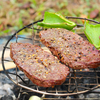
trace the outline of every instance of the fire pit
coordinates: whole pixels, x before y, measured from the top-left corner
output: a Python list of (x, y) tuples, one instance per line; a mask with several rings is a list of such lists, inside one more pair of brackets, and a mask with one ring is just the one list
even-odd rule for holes
[[(26, 40), (28, 40), (32, 42), (30, 43), (41, 45), (41, 47), (46, 48), (39, 40), (39, 36), (38, 35), (39, 31), (43, 30), (42, 28), (37, 26), (37, 28), (35, 28), (38, 22), (43, 20), (38, 20), (40, 21), (34, 22), (26, 26), (19, 30), (10, 37), (10, 38), (5, 45), (3, 49), (2, 58), (2, 63), (3, 69), (8, 78), (19, 87), (19, 92), (17, 96), (17, 98), (22, 98), (18, 100), (28, 100), (31, 95), (37, 95), (44, 98), (45, 99), (56, 98), (54, 99), (61, 98), (70, 98), (68, 99), (75, 98), (80, 98), (76, 96), (78, 95), (82, 95), (81, 96), (84, 94), (93, 92), (94, 93), (100, 93), (100, 89), (99, 91), (94, 90), (100, 87), (100, 69), (99, 67), (95, 69), (84, 70), (74, 70), (70, 68), (70, 73), (66, 80), (62, 85), (48, 88), (41, 87), (37, 86), (30, 81), (24, 74), (22, 71), (21, 75), (17, 72), (19, 71), (16, 65), (16, 69), (15, 72), (10, 72), (7, 70), (7, 66), (9, 65), (5, 65), (5, 62), (10, 62), (14, 64), (14, 62), (10, 59), (6, 59), (5, 56), (6, 51), (10, 49), (10, 47), (9, 46), (12, 41), (12, 39), (14, 39), (16, 40), (12, 42), (19, 42), (20, 38), (22, 41), (22, 42), (26, 42)], [(25, 29), (33, 30), (32, 31), (33, 36), (31, 37), (24, 37), (19, 35), (19, 32)], [(80, 35), (85, 38), (85, 37), (84, 33), (83, 35), (84, 25), (80, 24), (77, 24), (77, 27), (73, 30)], [(87, 20), (93, 23), (99, 23), (99, 22), (92, 20), (84, 18), (70, 17), (66, 17), (74, 20), (82, 20), (86, 21)], [(16, 77), (14, 80), (13, 76)]]

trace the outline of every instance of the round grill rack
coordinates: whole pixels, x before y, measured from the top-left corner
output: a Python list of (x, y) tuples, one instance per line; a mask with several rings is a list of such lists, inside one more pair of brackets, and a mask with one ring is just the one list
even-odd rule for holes
[[(7, 62), (15, 63), (13, 61), (5, 58), (5, 52), (11, 48), (9, 46), (13, 39), (15, 39), (16, 40), (12, 42), (19, 42), (20, 38), (21, 39), (24, 41), (29, 40), (34, 44), (36, 44), (41, 45), (41, 41), (40, 43), (38, 36), (39, 31), (43, 30), (43, 29), (39, 27), (35, 28), (34, 26), (36, 26), (38, 21), (39, 22), (43, 20), (42, 18), (41, 20), (34, 22), (26, 26), (19, 30), (10, 37), (10, 38), (5, 45), (3, 49), (2, 56), (2, 63), (3, 69), (5, 73), (11, 81), (12, 81), (17, 85), (23, 88), (27, 89), (27, 91), (30, 91), (45, 95), (62, 96), (67, 96), (79, 94), (88, 92), (100, 87), (100, 69), (99, 67), (95, 69), (91, 69), (87, 70), (87, 71), (83, 69), (84, 70), (76, 70), (70, 69), (70, 73), (68, 77), (67, 77), (65, 82), (62, 85), (48, 88), (41, 87), (37, 86), (30, 81), (24, 74), (24, 73), (22, 74), (26, 77), (23, 77), (18, 74), (18, 69), (16, 65), (16, 72), (12, 73), (7, 70), (5, 69), (7, 69), (7, 65), (4, 64)], [(24, 37), (17, 34), (21, 33), (19, 32), (25, 29), (27, 29), (32, 30), (33, 36), (31, 37)], [(85, 25), (79, 24), (78, 23), (76, 28), (75, 26), (75, 32), (84, 37), (85, 35), (83, 34), (84, 26)], [(89, 19), (84, 18), (72, 17), (66, 17), (67, 19), (78, 20), (84, 20), (84, 21), (88, 20), (89, 22), (93, 22), (95, 24), (100, 24), (99, 22)], [(12, 76), (15, 76), (16, 78), (17, 79), (13, 79)]]

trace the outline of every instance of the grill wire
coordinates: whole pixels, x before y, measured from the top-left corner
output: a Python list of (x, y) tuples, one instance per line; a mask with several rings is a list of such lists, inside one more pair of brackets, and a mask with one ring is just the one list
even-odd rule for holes
[[(45, 47), (44, 46), (39, 40), (39, 36), (38, 36), (39, 31), (43, 30), (43, 29), (39, 27), (35, 28), (35, 24), (39, 21), (32, 23), (26, 26), (19, 30), (14, 34), (12, 35), (5, 45), (3, 50), (2, 57), (2, 64), (4, 71), (10, 80), (11, 80), (17, 85), (20, 87), (20, 93), (36, 93), (41, 96), (46, 97), (43, 99), (48, 98), (50, 98), (52, 95), (52, 98), (62, 98), (64, 96), (71, 96), (84, 93), (91, 92), (96, 93), (100, 93), (100, 91), (95, 91), (93, 90), (99, 88), (100, 84), (100, 69), (99, 67), (94, 69), (84, 70), (85, 69), (79, 70), (74, 70), (70, 68), (70, 73), (66, 80), (62, 85), (48, 88), (41, 87), (37, 86), (30, 81), (24, 74), (24, 72), (22, 76), (21, 77), (18, 73), (18, 69), (16, 65), (16, 72), (8, 72), (10, 71), (6, 70), (7, 66), (5, 66), (5, 62), (9, 62), (14, 63), (13, 61), (5, 58), (5, 52), (11, 48), (9, 46), (11, 42), (19, 42), (21, 39), (22, 43), (24, 41), (28, 41), (34, 44), (41, 45), (41, 47)], [(19, 34), (20, 30), (21, 31), (25, 29), (26, 29), (32, 30), (32, 37), (24, 37), (20, 35)], [(79, 23), (75, 29), (75, 32), (82, 36), (84, 39), (85, 37), (84, 33), (83, 35), (84, 26), (80, 24)], [(83, 20), (89, 20), (91, 22), (96, 23), (100, 23), (93, 20), (91, 20), (84, 18), (70, 17), (66, 17), (69, 18)], [(17, 78), (15, 80), (11, 77), (14, 76)], [(82, 30), (82, 32), (79, 31)], [(40, 20), (41, 21), (44, 19)]]

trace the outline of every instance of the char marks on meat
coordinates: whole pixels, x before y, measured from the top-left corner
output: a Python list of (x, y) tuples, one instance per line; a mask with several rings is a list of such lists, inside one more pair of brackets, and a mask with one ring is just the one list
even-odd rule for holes
[(100, 52), (90, 43), (86, 40), (85, 40), (80, 36), (77, 34), (72, 32), (65, 29), (58, 29), (52, 28), (54, 29), (50, 29), (41, 31), (39, 35), (40, 35), (41, 41), (44, 45), (48, 47), (53, 54), (58, 57), (59, 60), (63, 63), (74, 69), (78, 69), (91, 68), (95, 68), (99, 66), (100, 64)]
[(59, 63), (59, 60), (54, 56), (50, 53), (45, 51), (40, 47), (36, 45), (34, 45), (27, 43), (11, 43), (10, 48), (10, 55), (12, 59), (20, 70), (22, 70), (31, 81), (35, 84), (42, 87), (49, 87), (57, 85), (61, 85), (66, 79), (66, 78), (69, 73), (69, 68), (63, 64)]

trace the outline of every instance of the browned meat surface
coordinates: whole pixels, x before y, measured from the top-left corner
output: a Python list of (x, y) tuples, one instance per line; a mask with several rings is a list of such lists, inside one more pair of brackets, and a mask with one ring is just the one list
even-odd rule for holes
[(66, 78), (69, 73), (69, 68), (66, 66), (60, 63), (59, 64), (59, 60), (53, 56), (53, 55), (48, 52), (45, 51), (40, 47), (36, 45), (34, 45), (27, 43), (11, 43), (10, 48), (10, 55), (13, 60), (19, 69), (23, 71), (30, 80), (35, 84), (39, 86), (45, 87), (49, 87), (57, 85), (61, 85), (66, 79)]
[(85, 40), (80, 36), (79, 35), (72, 32), (68, 31), (65, 29), (47, 29), (49, 30), (44, 30), (40, 32), (40, 34), (41, 42), (50, 49), (51, 52), (58, 57), (59, 60), (70, 67), (74, 69), (78, 69), (91, 68), (95, 68), (99, 66), (100, 64), (100, 51), (96, 50), (96, 48), (86, 40)]

